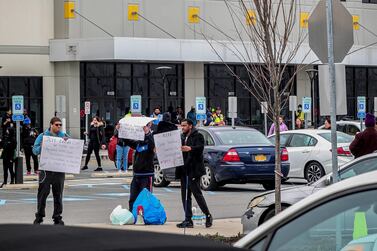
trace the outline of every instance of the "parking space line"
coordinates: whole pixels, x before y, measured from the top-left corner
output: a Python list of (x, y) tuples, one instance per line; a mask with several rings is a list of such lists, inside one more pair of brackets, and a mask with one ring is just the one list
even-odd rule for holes
[(168, 188), (163, 188), (166, 192), (170, 192), (170, 193), (174, 192), (174, 191)]
[(130, 189), (128, 185), (122, 185), (123, 188), (127, 190), (129, 190)]

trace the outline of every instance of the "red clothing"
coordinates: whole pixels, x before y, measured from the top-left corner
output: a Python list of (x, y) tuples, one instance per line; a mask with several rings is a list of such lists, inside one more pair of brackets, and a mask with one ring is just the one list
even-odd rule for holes
[(362, 132), (357, 134), (354, 139), (350, 146), (350, 150), (353, 155), (357, 158), (367, 154), (372, 153), (377, 150), (377, 130), (373, 127), (369, 127)]

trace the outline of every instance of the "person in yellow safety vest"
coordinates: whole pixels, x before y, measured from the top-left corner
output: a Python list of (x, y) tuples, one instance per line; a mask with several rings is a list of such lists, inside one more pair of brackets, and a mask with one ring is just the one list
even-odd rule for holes
[(296, 118), (299, 118), (303, 123), (305, 119), (305, 115), (303, 111), (302, 113), (302, 105), (300, 104), (299, 103), (298, 108), (296, 112)]
[(213, 125), (222, 126), (224, 126), (225, 125), (224, 116), (221, 112), (221, 108), (217, 106), (216, 111), (212, 116), (213, 118)]
[(127, 118), (128, 117), (132, 117), (132, 114), (130, 110), (124, 117)]

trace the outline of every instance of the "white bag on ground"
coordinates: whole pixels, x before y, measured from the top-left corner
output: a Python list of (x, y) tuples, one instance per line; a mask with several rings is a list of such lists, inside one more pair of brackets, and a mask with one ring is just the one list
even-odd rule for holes
[(133, 225), (135, 220), (133, 215), (129, 210), (125, 209), (123, 209), (121, 205), (118, 205), (112, 212), (110, 215), (110, 220), (113, 225)]

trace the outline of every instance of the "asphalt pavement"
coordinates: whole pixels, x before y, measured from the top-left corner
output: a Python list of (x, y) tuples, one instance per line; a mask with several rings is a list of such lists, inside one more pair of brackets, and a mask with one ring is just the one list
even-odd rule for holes
[[(89, 170), (82, 171), (79, 175), (75, 175), (73, 180), (66, 180), (66, 185), (64, 193), (64, 206), (63, 219), (67, 225), (110, 225), (109, 215), (118, 204), (128, 209), (129, 188), (132, 177), (106, 178), (95, 178), (91, 177), (96, 166), (93, 158), (89, 165)], [(261, 185), (257, 184), (241, 184), (237, 185), (227, 185), (221, 188), (217, 191), (205, 191), (203, 192), (214, 219), (218, 219), (240, 218), (251, 198), (257, 194), (265, 191)], [(36, 189), (22, 190), (6, 190), (2, 189), (0, 192), (0, 224), (5, 223), (31, 223), (34, 219), (34, 215), (36, 208)], [(168, 223), (181, 221), (184, 217), (180, 193), (180, 183), (174, 182), (166, 188), (154, 188), (154, 193), (161, 201), (164, 206), (167, 213)], [(45, 224), (52, 224), (51, 216), (53, 209), (52, 193), (50, 195), (47, 203)], [(116, 171), (112, 162), (104, 159), (103, 164), (104, 172), (112, 172)], [(0, 163), (0, 171), (2, 177), (2, 163)]]

